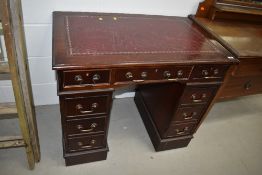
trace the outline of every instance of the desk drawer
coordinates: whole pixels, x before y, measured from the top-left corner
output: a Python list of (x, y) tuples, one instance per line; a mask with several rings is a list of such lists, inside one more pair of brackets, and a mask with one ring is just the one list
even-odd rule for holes
[(74, 87), (75, 86), (95, 86), (101, 84), (109, 83), (110, 75), (110, 71), (108, 70), (92, 70), (88, 71), (84, 70), (72, 70), (68, 71), (64, 71), (63, 74), (63, 87), (66, 88), (70, 87), (70, 86)]
[(175, 117), (173, 119), (174, 122), (184, 122), (198, 120), (201, 118), (204, 111), (206, 107), (205, 105), (198, 105), (194, 107), (182, 107), (178, 108), (177, 112), (176, 110)]
[(220, 99), (237, 97), (242, 96), (254, 94), (262, 93), (262, 76), (249, 76), (247, 77), (230, 77), (230, 78), (223, 87), (219, 95), (220, 95), (219, 97)]
[(181, 104), (197, 104), (206, 103), (210, 101), (212, 99), (216, 92), (218, 87), (216, 86), (207, 86), (203, 87), (199, 86), (193, 86), (191, 87), (186, 87), (186, 88), (181, 98)]
[(91, 136), (82, 137), (74, 138), (68, 138), (68, 144), (66, 146), (67, 151), (70, 152), (80, 151), (94, 149), (105, 147), (105, 136), (103, 135), (93, 135)]
[(65, 106), (66, 104), (65, 112), (68, 117), (72, 116), (72, 117), (80, 115), (87, 115), (102, 114), (106, 114), (107, 110), (107, 96), (99, 96), (95, 97), (87, 97), (69, 98), (65, 99)]
[(228, 65), (196, 65), (193, 70), (191, 75), (191, 79), (194, 80), (199, 81), (223, 81), (224, 76), (228, 68)]
[(67, 119), (79, 117), (85, 117), (97, 115), (104, 115), (108, 114), (111, 108), (112, 96), (112, 91), (104, 91), (102, 92), (93, 92), (77, 94), (72, 94), (62, 95), (61, 94), (60, 99), (61, 111), (63, 117), (64, 115)]
[(117, 69), (116, 71), (115, 82), (126, 82), (131, 81), (138, 82), (148, 80), (166, 80), (164, 79), (171, 80), (185, 80), (189, 78), (190, 73), (192, 69), (192, 66), (168, 66), (164, 67), (151, 68), (145, 67), (146, 68), (121, 69)]
[(105, 127), (106, 119), (106, 117), (96, 117), (96, 118), (78, 119), (70, 120), (65, 122), (65, 127), (66, 133), (68, 136), (72, 136), (84, 134), (92, 134), (100, 132), (105, 132), (106, 125)]
[(196, 126), (196, 122), (189, 122), (191, 123), (186, 123), (178, 124), (172, 123), (170, 127), (167, 132), (166, 136), (169, 137), (177, 137), (186, 135), (193, 134), (194, 130)]
[(248, 60), (242, 59), (239, 65), (237, 67), (236, 65), (236, 69), (233, 73), (233, 76), (240, 77), (248, 77), (257, 76), (262, 77), (262, 60), (261, 58), (259, 59), (246, 59)]

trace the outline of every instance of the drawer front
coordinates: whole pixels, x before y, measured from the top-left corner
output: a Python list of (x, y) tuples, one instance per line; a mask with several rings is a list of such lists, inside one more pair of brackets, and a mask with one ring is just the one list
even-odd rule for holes
[(110, 71), (108, 70), (93, 70), (89, 71), (81, 70), (72, 70), (70, 71), (64, 71), (63, 74), (64, 79), (63, 82), (63, 87), (66, 88), (72, 86), (95, 86), (101, 84), (109, 83), (110, 75)]
[(105, 132), (105, 129), (106, 117), (99, 117), (95, 118), (79, 119), (74, 120), (70, 120), (65, 122), (65, 131), (68, 136), (74, 136), (84, 134), (92, 134), (100, 132)]
[(177, 113), (176, 111), (175, 116), (173, 120), (175, 122), (184, 122), (198, 120), (201, 118), (204, 111), (206, 107), (203, 105), (197, 105), (199, 106), (191, 107), (182, 107), (178, 108)]
[(250, 59), (246, 59), (248, 60), (241, 60), (240, 64), (236, 67), (236, 69), (233, 73), (234, 76), (239, 77), (245, 77), (254, 76), (258, 76), (262, 77), (262, 59), (254, 59), (256, 60)]
[(220, 99), (231, 98), (242, 96), (255, 94), (262, 93), (262, 76), (253, 76), (249, 77), (230, 77), (226, 83), (222, 88), (219, 94), (219, 97)]
[(74, 138), (68, 138), (68, 144), (66, 146), (67, 151), (70, 152), (80, 151), (93, 149), (105, 147), (105, 139), (104, 135), (93, 135), (95, 136), (90, 136)]
[(194, 87), (187, 87), (184, 92), (181, 98), (181, 104), (197, 104), (206, 103), (210, 101), (212, 99), (216, 92), (218, 87), (217, 86), (213, 86), (207, 87), (209, 86), (201, 87), (198, 86)]
[(168, 67), (152, 68), (144, 68), (124, 69), (117, 69), (116, 71), (115, 82), (127, 82), (132, 81), (136, 82), (148, 80), (187, 80), (189, 77), (190, 73), (192, 69), (192, 66), (166, 66)]
[(70, 118), (78, 116), (98, 115), (103, 114), (107, 114), (109, 110), (110, 105), (109, 100), (111, 100), (108, 95), (107, 97), (106, 95), (104, 96), (86, 96), (70, 97), (66, 97), (63, 102), (64, 102), (64, 107), (63, 111), (66, 117)]
[(196, 65), (193, 70), (191, 75), (191, 79), (197, 81), (222, 81), (229, 66), (227, 65)]
[(172, 123), (170, 127), (167, 132), (167, 137), (176, 137), (188, 135), (192, 134), (194, 131), (196, 124), (195, 122), (190, 122), (192, 123), (188, 123), (178, 124)]

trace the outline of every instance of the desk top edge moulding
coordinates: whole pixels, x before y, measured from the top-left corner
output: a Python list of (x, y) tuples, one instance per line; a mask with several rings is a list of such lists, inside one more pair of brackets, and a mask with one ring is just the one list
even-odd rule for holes
[(56, 72), (57, 76), (62, 128), (63, 154), (67, 166), (106, 159), (109, 149), (107, 140), (112, 102), (112, 92), (121, 87), (135, 87), (136, 94), (134, 99), (152, 143), (156, 151), (163, 151), (187, 146), (204, 119), (212, 105), (226, 73), (230, 66), (238, 64), (238, 60), (210, 35), (189, 19), (184, 17), (179, 17), (148, 15), (78, 12), (53, 12), (53, 63), (52, 67)]

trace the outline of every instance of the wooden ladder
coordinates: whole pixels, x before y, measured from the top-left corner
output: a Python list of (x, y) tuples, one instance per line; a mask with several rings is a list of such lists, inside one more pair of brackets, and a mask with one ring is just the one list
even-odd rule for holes
[(11, 80), (14, 94), (15, 98), (15, 103), (10, 103), (0, 104), (0, 119), (8, 119), (16, 117), (18, 118), (19, 124), (21, 130), (22, 136), (10, 136), (0, 137), (0, 149), (9, 148), (21, 147), (25, 147), (26, 152), (29, 166), (29, 169), (34, 169), (35, 163), (40, 161), (40, 150), (37, 127), (35, 113), (30, 76), (28, 66), (24, 32), (21, 2), (20, 0), (0, 0), (0, 17), (2, 24), (2, 32), (4, 36), (8, 62), (4, 62), (0, 60), (0, 80)]

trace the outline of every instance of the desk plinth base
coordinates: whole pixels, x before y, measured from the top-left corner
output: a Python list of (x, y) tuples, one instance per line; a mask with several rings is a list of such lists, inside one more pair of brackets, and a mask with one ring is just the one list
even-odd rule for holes
[(167, 138), (165, 139), (161, 138), (159, 133), (153, 121), (150, 113), (147, 108), (145, 104), (142, 96), (139, 91), (137, 91), (134, 99), (137, 106), (139, 112), (143, 121), (147, 131), (149, 135), (154, 147), (156, 151), (161, 151), (173, 149), (177, 148), (186, 147), (189, 143), (193, 137), (192, 135), (188, 136), (179, 137), (175, 138)]
[(64, 157), (66, 166), (69, 166), (79, 164), (93, 162), (95, 161), (106, 160), (108, 151), (109, 151), (108, 147), (100, 149), (99, 149), (87, 151), (82, 152), (70, 153), (64, 153)]

